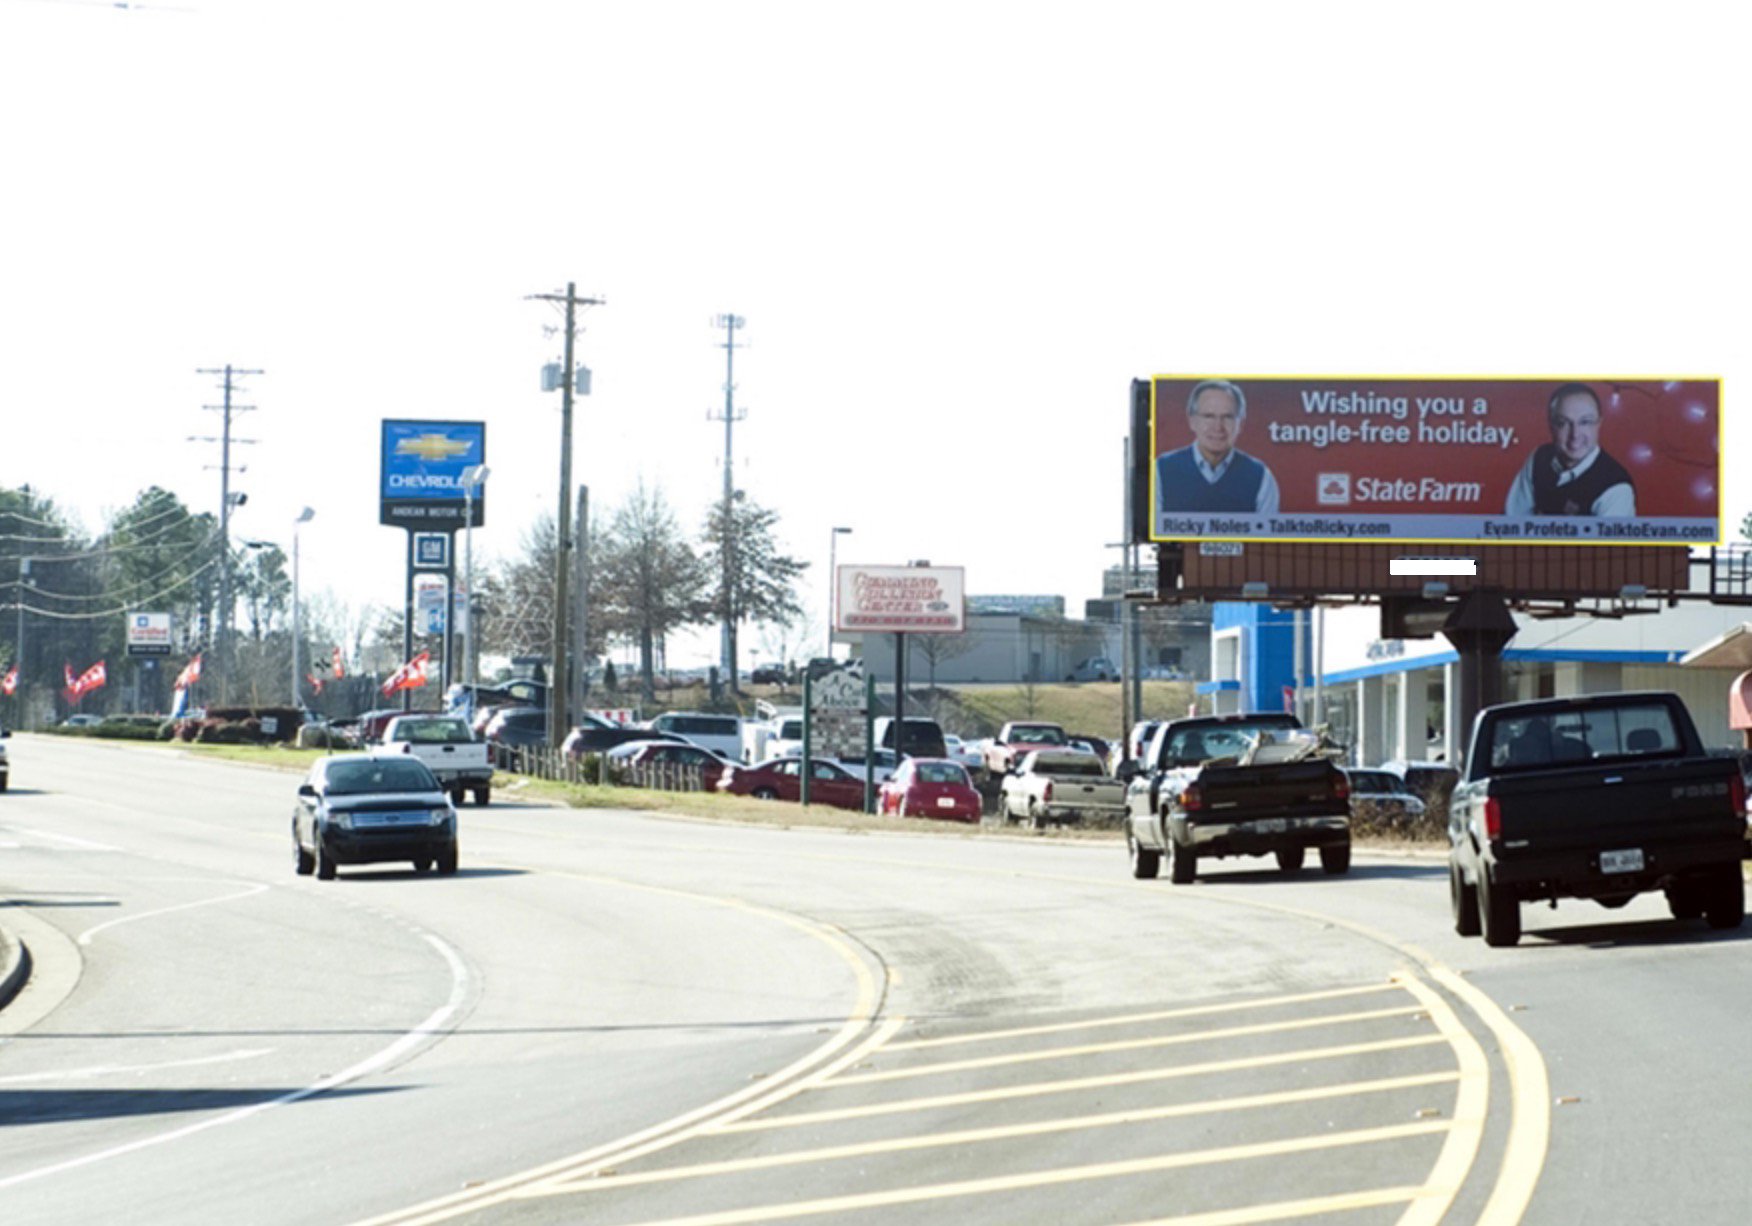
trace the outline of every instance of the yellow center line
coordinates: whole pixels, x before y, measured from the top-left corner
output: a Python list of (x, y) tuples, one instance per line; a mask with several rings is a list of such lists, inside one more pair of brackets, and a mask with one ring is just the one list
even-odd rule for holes
[(595, 1178), (533, 1190), (530, 1195), (611, 1190), (632, 1186), (895, 1153), (1108, 1128), (1202, 1115), (1241, 1111), (1365, 1095), (1456, 1082), (1461, 1074), (1451, 1070), (1376, 1080), (1332, 1085), (1033, 1122), (896, 1138)]
[(914, 1187), (781, 1204), (757, 1206), (648, 1222), (640, 1226), (742, 1226), (747, 1223), (774, 1221), (1048, 1187), (1201, 1166), (1287, 1156), (1355, 1146), (1384, 1143), (1436, 1134), (1452, 1126), (1446, 1120), (1415, 1123), (1162, 1155), (1145, 1158)]
[(1422, 1012), (1422, 1006), (1411, 1005), (1379, 1010), (1330, 1015), (1146, 1038), (1015, 1053), (1007, 1055), (943, 1062), (929, 1065), (838, 1077), (821, 1084), (834, 1087), (872, 1083), (1081, 1056), (1208, 1042), (1227, 1039), (1402, 1017)]
[(1401, 1187), (1376, 1189), (1301, 1200), (1198, 1213), (1133, 1223), (1129, 1226), (1244, 1226), (1340, 1212), (1349, 1212), (1415, 1200), (1420, 1194), (1419, 1188)]
[(1049, 1082), (1039, 1082), (973, 1091), (741, 1121), (711, 1129), (717, 1134), (773, 1130), (902, 1113), (1124, 1086), (1202, 1075), (1217, 1074), (1312, 1061), (1353, 1057), (1444, 1044), (1443, 1035), (1433, 1033), (1380, 1041), (1273, 1053), (1268, 1055)]
[(1402, 990), (1395, 981), (1380, 984), (1312, 992), (1254, 1000), (1207, 1005), (1074, 1022), (982, 1032), (893, 1043), (884, 1048), (887, 1052), (910, 1051), (962, 1044), (1120, 1026), (1270, 1008)]
[(1453, 1112), (1454, 1128), (1450, 1131), (1424, 1185), (1423, 1194), (1409, 1204), (1399, 1220), (1399, 1226), (1438, 1226), (1448, 1212), (1455, 1196), (1475, 1161), (1482, 1139), (1489, 1099), (1489, 1067), (1484, 1051), (1443, 997), (1412, 975), (1406, 973), (1399, 981), (1423, 1002), (1435, 1024), (1453, 1050), (1459, 1063), (1459, 1088)]

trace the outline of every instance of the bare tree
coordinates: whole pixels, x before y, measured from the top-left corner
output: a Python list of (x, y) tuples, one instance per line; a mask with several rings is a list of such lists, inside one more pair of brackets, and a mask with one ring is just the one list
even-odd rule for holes
[(641, 694), (646, 700), (655, 700), (654, 656), (658, 642), (671, 631), (709, 618), (708, 577), (703, 561), (689, 548), (661, 491), (648, 491), (642, 483), (615, 512), (593, 551), (597, 569), (592, 586), (597, 615), (593, 620), (607, 633), (623, 636), (637, 643), (640, 656)]

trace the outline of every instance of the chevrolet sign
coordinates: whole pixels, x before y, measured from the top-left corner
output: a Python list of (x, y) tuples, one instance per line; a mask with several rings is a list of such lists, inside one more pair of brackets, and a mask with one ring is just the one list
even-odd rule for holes
[[(484, 463), (484, 423), (385, 419), (381, 424), (380, 523), (412, 529), (451, 529), (463, 526), (469, 500), (465, 498), (460, 476), (466, 468)], [(484, 490), (477, 490), (472, 501), (473, 522), (477, 527), (484, 522)]]

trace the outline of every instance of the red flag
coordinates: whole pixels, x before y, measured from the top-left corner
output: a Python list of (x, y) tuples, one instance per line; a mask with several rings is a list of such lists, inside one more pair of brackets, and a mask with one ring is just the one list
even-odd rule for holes
[(71, 696), (77, 696), (76, 680), (71, 670), (70, 663), (64, 662), (64, 687), (67, 694)]
[(307, 682), (311, 687), (314, 694), (320, 695), (324, 687), (324, 683), (322, 679), (314, 675), (307, 674)]
[(19, 674), (18, 666), (15, 662), (0, 681), (0, 692), (10, 697), (16, 691)]
[(333, 650), (333, 663), (332, 670), (334, 678), (339, 679), (344, 678), (345, 674), (341, 649), (337, 645)]
[(428, 652), (421, 652), (398, 668), (382, 685), (381, 690), (386, 696), (401, 690), (423, 687), (427, 680)]
[(197, 682), (201, 674), (201, 656), (197, 653), (178, 675), (173, 685), (173, 689), (178, 690), (185, 689)]
[(73, 691), (76, 696), (81, 696), (85, 693), (106, 686), (107, 679), (104, 661), (100, 660), (88, 668), (73, 684)]

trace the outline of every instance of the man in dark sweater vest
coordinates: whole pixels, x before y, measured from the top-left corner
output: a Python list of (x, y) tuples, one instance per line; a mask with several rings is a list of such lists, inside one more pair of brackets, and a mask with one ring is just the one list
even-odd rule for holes
[(1195, 386), (1188, 398), (1186, 414), (1195, 440), (1191, 445), (1159, 456), (1156, 465), (1158, 512), (1230, 512), (1265, 515), (1279, 512), (1279, 489), (1273, 474), (1261, 461), (1237, 449), (1235, 443), (1246, 416), (1245, 396), (1237, 385), (1225, 380), (1204, 380)]
[(1538, 446), (1515, 478), (1505, 503), (1506, 516), (1552, 516), (1585, 515), (1625, 519), (1636, 516), (1634, 483), (1627, 469), (1600, 448), (1601, 405), (1595, 392), (1584, 383), (1568, 383), (1555, 390), (1548, 403), (1548, 420), (1552, 442)]

